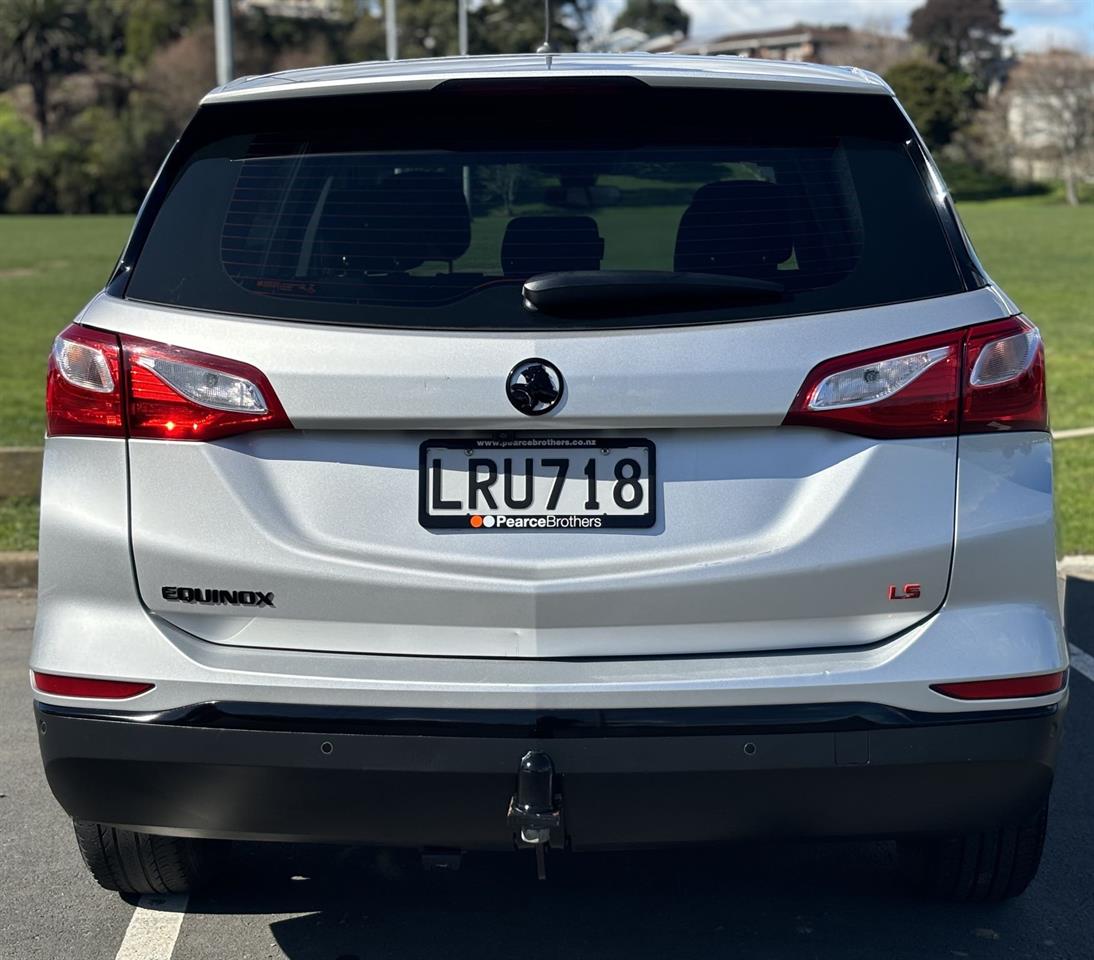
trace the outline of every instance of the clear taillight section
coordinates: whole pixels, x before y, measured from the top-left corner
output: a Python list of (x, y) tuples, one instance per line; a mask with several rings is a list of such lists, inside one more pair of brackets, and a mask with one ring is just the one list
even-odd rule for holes
[(817, 426), (878, 438), (955, 435), (959, 412), (959, 385), (963, 331), (955, 331), (854, 353), (823, 362), (809, 374), (784, 422), (790, 424)]
[(249, 380), (197, 365), (147, 356), (140, 356), (136, 362), (151, 372), (182, 396), (203, 406), (223, 411), (263, 414), (267, 412), (267, 407), (261, 391)]
[(878, 438), (924, 437), (1011, 430), (1047, 430), (1043, 348), (1037, 329), (1023, 317), (1010, 318), (841, 356), (819, 364), (806, 379), (784, 422), (788, 424), (818, 426)]
[(76, 435), (125, 436), (147, 439), (212, 440), (257, 429), (291, 429), (291, 423), (266, 377), (250, 364), (168, 345), (73, 325), (58, 335), (50, 360), (47, 387), (47, 429), (50, 436)]
[(291, 429), (291, 424), (266, 377), (257, 368), (241, 362), (131, 337), (123, 337), (128, 383), (128, 434), (134, 438), (191, 440), (211, 440), (256, 429)]
[(936, 364), (953, 356), (953, 346), (943, 346), (937, 348), (880, 360), (829, 375), (818, 384), (809, 401), (809, 408), (813, 410), (843, 409), (879, 402), (903, 389)]
[(1048, 422), (1044, 348), (1037, 328), (1023, 317), (1013, 317), (1004, 320), (971, 328), (966, 343), (966, 367), (970, 371), (963, 395), (962, 433), (1025, 430), (1048, 430)]
[(117, 437), (124, 436), (124, 418), (120, 384), (120, 346), (116, 335), (71, 324), (56, 339), (49, 359), (46, 389), (47, 431), (50, 436), (83, 435)]

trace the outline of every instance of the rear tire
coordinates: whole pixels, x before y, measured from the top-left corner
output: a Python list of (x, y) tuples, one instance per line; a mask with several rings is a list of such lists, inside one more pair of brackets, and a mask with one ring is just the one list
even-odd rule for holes
[(195, 891), (208, 883), (224, 846), (221, 842), (138, 833), (93, 822), (73, 820), (77, 843), (85, 864), (98, 884), (105, 889), (127, 894), (181, 894)]
[(963, 836), (907, 841), (901, 844), (901, 856), (913, 882), (925, 895), (942, 900), (968, 902), (999, 902), (1022, 894), (1035, 877), (1041, 861), (1047, 826), (1047, 802), (1024, 824)]

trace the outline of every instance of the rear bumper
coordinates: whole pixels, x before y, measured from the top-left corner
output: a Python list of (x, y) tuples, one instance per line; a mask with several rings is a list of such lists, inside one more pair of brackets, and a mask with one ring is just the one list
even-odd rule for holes
[(563, 819), (551, 842), (579, 849), (713, 842), (764, 836), (875, 836), (967, 832), (1024, 818), (1042, 802), (1051, 785), (1065, 705), (987, 714), (929, 717), (861, 703), (768, 709), (607, 711), (535, 716), (528, 713), (328, 710), (219, 704), (160, 714), (106, 714), (37, 704), (35, 710), (46, 776), (59, 803), (74, 817), (158, 833), (219, 838), (502, 849), (515, 845), (506, 814), (521, 756), (530, 748), (546, 752), (553, 760)]

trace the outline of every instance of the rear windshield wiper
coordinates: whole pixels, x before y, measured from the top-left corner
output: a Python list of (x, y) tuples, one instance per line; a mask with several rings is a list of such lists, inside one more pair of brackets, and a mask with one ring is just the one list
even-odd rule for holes
[(783, 297), (784, 286), (775, 282), (737, 276), (666, 271), (609, 270), (605, 271), (571, 271), (540, 274), (525, 282), (522, 289), (525, 307), (529, 310), (564, 318), (582, 318), (626, 316), (712, 309), (723, 306), (777, 301)]

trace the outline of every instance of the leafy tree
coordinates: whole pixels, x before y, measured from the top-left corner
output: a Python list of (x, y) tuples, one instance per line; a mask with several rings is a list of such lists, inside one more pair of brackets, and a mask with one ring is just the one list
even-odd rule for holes
[(74, 0), (5, 0), (0, 6), (0, 74), (10, 82), (30, 84), (32, 94), (36, 144), (44, 141), (49, 131), (51, 87), (59, 76), (78, 70), (83, 65), (88, 29), (84, 4)]
[[(542, 44), (544, 36), (544, 6), (542, 0), (487, 0), (475, 13), (470, 25), (470, 53), (521, 53), (534, 51)], [(581, 40), (590, 34), (595, 0), (553, 0), (550, 4), (551, 22), (550, 34), (551, 46), (557, 51), (575, 51)]]
[(930, 57), (950, 70), (963, 71), (973, 76), (984, 89), (998, 73), (1000, 64), (1004, 61), (1003, 42), (1013, 31), (1003, 25), (1000, 0), (926, 0), (924, 5), (912, 11), (908, 28), (911, 38), (921, 43)]
[(123, 8), (125, 16), (125, 53), (130, 62), (136, 65), (144, 65), (165, 44), (177, 38), (212, 5), (198, 0), (113, 0), (114, 4)]
[[(469, 26), (470, 53), (532, 53), (543, 43), (545, 30), (543, 0), (489, 0), (474, 13)], [(576, 50), (582, 33), (586, 27), (590, 4), (583, 2), (555, 3), (550, 4), (551, 18), (550, 38), (553, 49), (560, 51)]]
[[(544, 8), (542, 0), (487, 0), (472, 10), (469, 16), (469, 52), (476, 54), (532, 52), (542, 43), (544, 34)], [(400, 3), (397, 8), (398, 50), (400, 59), (458, 54), (457, 8), (454, 0), (416, 0)], [(594, 0), (555, 0), (551, 4), (551, 42), (556, 51), (576, 50), (581, 37), (589, 33)], [(357, 19), (346, 41), (346, 52), (354, 60), (381, 59), (387, 55), (381, 10), (366, 12)]]
[(0, 98), (0, 209), (7, 209), (9, 195), (20, 186), (24, 178), (27, 158), (33, 154), (34, 150), (33, 138), (34, 134), (31, 125), (18, 115), (8, 98)]
[(1094, 59), (1072, 50), (1052, 50), (1042, 54), (1027, 56), (1015, 71), (1008, 89), (1016, 152), (1032, 160), (1048, 160), (1054, 162), (1064, 182), (1066, 202), (1073, 206), (1079, 203), (1078, 183), (1094, 175)]
[(664, 35), (687, 35), (690, 21), (688, 14), (681, 9), (674, 0), (627, 0), (627, 4), (615, 20), (613, 29), (631, 28), (640, 31), (650, 37), (656, 37)]
[(969, 93), (971, 82), (967, 75), (948, 69), (939, 63), (923, 60), (911, 60), (896, 65), (885, 74), (885, 78), (904, 105), (929, 147), (933, 149), (949, 144), (954, 135), (967, 121), (971, 107)]
[(357, 19), (344, 41), (347, 59), (351, 61), (377, 60), (384, 59), (386, 55), (386, 44), (384, 24), (378, 16), (367, 13)]

